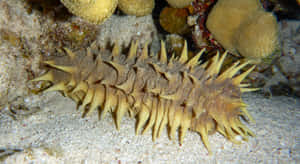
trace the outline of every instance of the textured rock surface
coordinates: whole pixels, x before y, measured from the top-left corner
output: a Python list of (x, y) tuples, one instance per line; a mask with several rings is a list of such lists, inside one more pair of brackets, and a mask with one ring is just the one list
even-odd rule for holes
[(11, 102), (20, 96), (22, 97), (28, 94), (28, 88), (26, 87), (26, 83), (30, 75), (27, 70), (33, 70), (37, 71), (38, 69), (39, 50), (38, 41), (42, 32), (41, 26), (38, 20), (39, 18), (38, 14), (34, 13), (28, 14), (25, 7), (23, 1), (0, 1), (0, 105), (5, 105)]
[(11, 47), (8, 46), (4, 44), (3, 43), (0, 47), (0, 105), (6, 105), (7, 102), (11, 102), (12, 101), (17, 97), (26, 95), (27, 91), (26, 85), (25, 85), (27, 81), (27, 73), (25, 70), (25, 60), (20, 57), (22, 59), (17, 59), (19, 58), (14, 54), (20, 54), (20, 52)]
[(108, 42), (113, 43), (117, 43), (125, 47), (128, 47), (132, 40), (139, 40), (139, 45), (144, 45), (147, 41), (152, 42), (153, 46), (154, 44), (159, 45), (158, 39), (157, 36), (157, 31), (155, 26), (151, 15), (142, 17), (129, 16), (125, 16), (121, 17), (115, 16), (110, 17), (106, 22), (99, 27), (100, 30), (97, 39), (100, 45), (105, 46)]
[(280, 23), (281, 31), (281, 35), (280, 33), (281, 39), (282, 51), (283, 55), (279, 58), (278, 65), (279, 69), (285, 76), (288, 81), (288, 85), (293, 89), (296, 94), (296, 95), (300, 96), (300, 43), (300, 21), (283, 21)]
[[(30, 14), (28, 13), (25, 7), (25, 3), (22, 1), (13, 0), (9, 1), (0, 1), (0, 29), (7, 29), (23, 37), (29, 42), (34, 42), (42, 33), (41, 25), (39, 21), (39, 15), (35, 12), (34, 12)], [(32, 49), (36, 49), (38, 47), (32, 47)]]

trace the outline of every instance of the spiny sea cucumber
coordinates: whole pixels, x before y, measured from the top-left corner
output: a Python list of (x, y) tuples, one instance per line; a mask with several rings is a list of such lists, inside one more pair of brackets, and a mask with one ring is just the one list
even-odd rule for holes
[(257, 90), (254, 88), (248, 88), (250, 84), (241, 84), (242, 80), (254, 69), (254, 66), (239, 75), (235, 75), (249, 63), (241, 63), (237, 62), (223, 72), (219, 72), (227, 53), (220, 56), (218, 52), (212, 59), (203, 64), (198, 61), (200, 57), (205, 50), (203, 48), (194, 58), (188, 59), (187, 52), (187, 43), (185, 42), (181, 56), (177, 58), (173, 56), (168, 60), (164, 43), (162, 40), (160, 55), (149, 55), (147, 43), (143, 48), (141, 52), (137, 51), (138, 47), (138, 42), (132, 42), (128, 55), (121, 54), (120, 47), (116, 44), (112, 50), (96, 48), (95, 43), (85, 51), (80, 53), (75, 53), (66, 48), (65, 51), (67, 55), (56, 57), (50, 60), (43, 61), (44, 65), (50, 70), (41, 76), (31, 81), (49, 81), (52, 85), (44, 91), (60, 91), (66, 96), (71, 98), (79, 104), (84, 116), (92, 113), (96, 110), (99, 110), (102, 119), (110, 111), (114, 116), (117, 129), (119, 130), (122, 118), (127, 112), (132, 117), (137, 117), (136, 135), (140, 132), (144, 133), (150, 129), (154, 129), (152, 134), (153, 140), (160, 136), (164, 127), (169, 126), (169, 137), (173, 139), (178, 128), (180, 127), (179, 138), (181, 144), (188, 129), (200, 133), (202, 140), (210, 153), (210, 146), (208, 140), (208, 135), (216, 131), (235, 143), (240, 143), (234, 137), (239, 134), (245, 140), (255, 135), (239, 120), (248, 118), (250, 121), (254, 121), (246, 109), (244, 103), (241, 98), (241, 93)]

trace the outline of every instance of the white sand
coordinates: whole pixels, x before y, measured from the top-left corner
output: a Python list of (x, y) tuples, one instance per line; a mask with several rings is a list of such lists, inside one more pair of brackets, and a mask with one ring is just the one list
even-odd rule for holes
[[(182, 146), (179, 145), (177, 140), (171, 141), (168, 139), (166, 130), (161, 137), (152, 143), (151, 133), (135, 136), (134, 132), (135, 120), (127, 117), (123, 119), (120, 131), (117, 131), (111, 116), (107, 117), (99, 122), (97, 114), (82, 119), (80, 112), (75, 110), (76, 106), (72, 101), (59, 95), (58, 93), (46, 93), (44, 97), (50, 97), (49, 100), (45, 99), (41, 110), (26, 117), (17, 117), (16, 121), (9, 115), (7, 109), (0, 112), (0, 147), (7, 151), (2, 153), (1, 162), (8, 163), (102, 163), (215, 163), (300, 163), (300, 142), (299, 138), (300, 134), (300, 103), (299, 99), (287, 97), (274, 97), (267, 99), (257, 94), (250, 94), (244, 95), (244, 99), (249, 106), (249, 111), (256, 120), (256, 124), (248, 125), (257, 136), (240, 145), (235, 145), (228, 141), (222, 136), (218, 134), (213, 135), (209, 137), (213, 154), (209, 157), (198, 134), (193, 132), (188, 133)], [(21, 149), (20, 152), (13, 153), (4, 157), (3, 153), (8, 153), (12, 149)]]

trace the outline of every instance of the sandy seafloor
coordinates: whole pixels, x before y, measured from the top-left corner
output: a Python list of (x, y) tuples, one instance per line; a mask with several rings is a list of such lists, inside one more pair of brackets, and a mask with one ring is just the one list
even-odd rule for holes
[(183, 145), (178, 145), (178, 140), (169, 141), (166, 130), (161, 137), (153, 143), (150, 130), (147, 134), (136, 136), (134, 131), (135, 127), (135, 120), (128, 117), (124, 117), (120, 131), (117, 131), (111, 116), (106, 117), (104, 120), (99, 121), (96, 112), (93, 116), (82, 118), (80, 112), (75, 110), (76, 106), (71, 100), (62, 96), (55, 92), (51, 93), (44, 93), (44, 97), (50, 97), (49, 99), (45, 99), (42, 105), (42, 109), (26, 117), (22, 117), (14, 119), (5, 110), (0, 113), (0, 147), (7, 150), (1, 154), (5, 153), (9, 154), (11, 149), (20, 149), (20, 152), (13, 153), (1, 158), (1, 163), (85, 163), (178, 163), (291, 163), (300, 163), (300, 103), (299, 98), (283, 97), (285, 96), (266, 98), (257, 93), (245, 94), (243, 97), (244, 101), (249, 105), (248, 109), (255, 119), (257, 124), (250, 124), (249, 127), (256, 135), (240, 145), (234, 145), (218, 133), (209, 137), (212, 149), (212, 155), (209, 156), (198, 134), (194, 132), (189, 132), (184, 141)]

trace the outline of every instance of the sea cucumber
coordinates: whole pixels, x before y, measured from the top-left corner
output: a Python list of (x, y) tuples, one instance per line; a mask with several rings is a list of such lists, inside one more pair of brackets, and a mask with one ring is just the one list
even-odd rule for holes
[(100, 48), (93, 44), (83, 52), (75, 53), (65, 47), (66, 55), (47, 60), (42, 61), (43, 65), (49, 70), (45, 73), (31, 81), (48, 81), (52, 85), (43, 91), (60, 91), (64, 95), (71, 98), (80, 105), (79, 109), (83, 111), (84, 116), (92, 113), (96, 110), (99, 110), (102, 119), (110, 111), (114, 116), (117, 129), (119, 129), (122, 117), (127, 113), (132, 117), (137, 117), (136, 134), (145, 132), (152, 128), (152, 136), (154, 140), (160, 136), (163, 129), (168, 126), (169, 137), (173, 139), (178, 128), (180, 127), (179, 138), (181, 144), (187, 131), (188, 130), (195, 131), (199, 133), (206, 148), (210, 151), (210, 146), (208, 140), (208, 135), (216, 131), (235, 143), (240, 143), (234, 137), (239, 134), (245, 140), (254, 135), (241, 121), (241, 119), (254, 121), (246, 108), (246, 104), (242, 101), (241, 96), (242, 92), (247, 92), (257, 90), (256, 88), (249, 88), (250, 84), (242, 84), (243, 79), (256, 67), (251, 67), (241, 74), (237, 73), (248, 64), (247, 62), (242, 64), (238, 61), (225, 70), (220, 71), (227, 52), (221, 55), (218, 53), (210, 60), (201, 65), (199, 59), (205, 50), (204, 48), (196, 55), (192, 58), (188, 60), (187, 51), (187, 45), (186, 40), (180, 57), (176, 58), (174, 55), (168, 58), (166, 51), (164, 42), (162, 40), (160, 53), (157, 55), (149, 55), (148, 50), (148, 46), (146, 43), (142, 50), (138, 52), (138, 42), (133, 42), (129, 50), (128, 55), (121, 54), (121, 50), (117, 43), (111, 50)]

